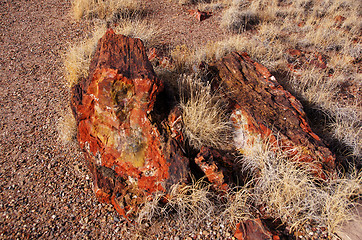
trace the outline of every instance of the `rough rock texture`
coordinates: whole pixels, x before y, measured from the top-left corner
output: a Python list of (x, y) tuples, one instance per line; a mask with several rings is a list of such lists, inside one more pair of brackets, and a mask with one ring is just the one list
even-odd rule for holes
[(238, 224), (237, 225), (237, 229), (234, 235), (234, 237), (238, 239), (239, 240), (274, 240), (273, 236), (270, 231), (268, 231), (261, 221), (260, 219), (255, 219), (253, 220), (246, 220)]
[(167, 159), (170, 164), (169, 169), (169, 176), (165, 186), (169, 187), (173, 184), (179, 181), (182, 179), (186, 180), (185, 178), (189, 177), (190, 170), (189, 165), (189, 161), (187, 157), (185, 157), (185, 150), (183, 149), (184, 143), (184, 137), (182, 133), (182, 121), (180, 109), (176, 106), (170, 113), (168, 117), (168, 122), (166, 126), (166, 129), (168, 133), (167, 135), (170, 136), (167, 141), (165, 150)]
[(209, 148), (203, 146), (195, 159), (195, 163), (199, 166), (207, 178), (216, 190), (228, 190), (229, 184), (237, 183), (237, 177), (239, 176), (234, 176), (235, 169), (237, 169), (233, 160), (233, 156), (230, 155), (230, 153), (224, 152), (222, 153), (215, 149)]
[(242, 153), (247, 154), (251, 145), (265, 142), (266, 139), (272, 144), (286, 152), (292, 157), (296, 156), (299, 161), (315, 163), (316, 176), (325, 177), (323, 170), (333, 171), (335, 157), (316, 134), (313, 133), (307, 121), (305, 113), (300, 102), (280, 85), (265, 67), (254, 61), (245, 53), (239, 52), (233, 52), (211, 66), (211, 68), (217, 76), (216, 81), (221, 88), (230, 100), (232, 113), (231, 118), (236, 130), (235, 145)]
[(296, 49), (289, 49), (286, 51), (286, 55), (288, 63), (288, 67), (290, 71), (297, 75), (301, 75), (303, 71), (302, 70), (309, 66), (312, 67), (320, 69), (327, 69), (327, 64), (328, 56), (318, 53), (314, 53), (306, 52)]
[(188, 165), (188, 160), (177, 156), (177, 149), (172, 140), (168, 140), (166, 148), (159, 131), (153, 124), (150, 114), (156, 100), (156, 96), (162, 89), (163, 85), (156, 77), (151, 64), (148, 60), (142, 41), (115, 34), (112, 30), (108, 30), (104, 36), (99, 40), (97, 50), (91, 63), (89, 76), (73, 88), (72, 108), (77, 120), (78, 130), (78, 140), (84, 152), (94, 179), (94, 190), (98, 199), (103, 202), (111, 202), (119, 213), (126, 216), (131, 215), (137, 210), (137, 206), (143, 203), (145, 197), (156, 191), (165, 191), (166, 182), (172, 184), (185, 178)]
[(193, 16), (199, 21), (200, 21), (200, 22), (209, 18), (213, 15), (212, 14), (211, 12), (200, 11), (199, 9), (195, 10), (189, 10), (189, 13)]
[(168, 56), (163, 56), (163, 53), (155, 48), (152, 48), (148, 49), (147, 55), (150, 62), (155, 66), (160, 66), (165, 69), (171, 70), (175, 68), (175, 65), (171, 58), (167, 57)]

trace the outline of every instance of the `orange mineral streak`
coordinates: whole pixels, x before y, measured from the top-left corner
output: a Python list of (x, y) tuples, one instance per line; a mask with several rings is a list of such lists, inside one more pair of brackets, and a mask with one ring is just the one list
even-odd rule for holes
[(254, 62), (254, 65), (257, 71), (262, 74), (262, 76), (266, 79), (272, 76), (270, 72), (267, 69), (267, 68), (257, 62)]
[(301, 128), (317, 141), (321, 141), (319, 137), (314, 133), (313, 134), (312, 130), (304, 118), (300, 117), (300, 122), (301, 120), (300, 126)]
[[(91, 83), (83, 97), (82, 103), (78, 106), (77, 111), (80, 117), (78, 138), (82, 148), (89, 149), (88, 154), (94, 156), (99, 155), (97, 164), (114, 170), (117, 175), (125, 178), (130, 177), (135, 178), (134, 183), (141, 189), (150, 193), (155, 191), (162, 190), (161, 182), (168, 178), (168, 165), (161, 151), (161, 144), (158, 131), (152, 124), (148, 117), (148, 112), (152, 110), (154, 99), (159, 88), (154, 82), (148, 79), (129, 79), (125, 77), (116, 70), (103, 68), (95, 70)], [(103, 200), (109, 199), (109, 196), (105, 196), (99, 188), (96, 194)]]
[(98, 200), (99, 201), (103, 203), (109, 203), (110, 197), (110, 195), (105, 192), (101, 189), (99, 188), (95, 188), (94, 191), (96, 196)]
[(222, 171), (219, 170), (215, 163), (212, 163), (208, 164), (205, 162), (204, 161), (204, 157), (202, 156), (195, 158), (196, 165), (197, 163), (201, 169), (205, 174), (208, 180), (212, 183), (215, 188), (218, 188), (222, 190), (227, 190), (228, 188), (227, 184), (224, 184), (224, 176), (222, 172)]

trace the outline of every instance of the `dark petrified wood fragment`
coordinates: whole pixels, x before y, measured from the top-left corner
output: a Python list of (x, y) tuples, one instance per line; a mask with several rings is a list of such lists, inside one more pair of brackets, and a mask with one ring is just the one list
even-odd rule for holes
[(229, 187), (234, 185), (239, 182), (240, 172), (238, 170), (234, 161), (235, 156), (233, 156), (231, 152), (221, 151), (203, 146), (195, 159), (195, 162), (200, 168), (204, 173), (207, 179), (213, 186), (216, 190), (227, 191)]
[(333, 171), (335, 157), (316, 134), (312, 132), (300, 102), (280, 85), (265, 67), (254, 61), (245, 53), (239, 52), (233, 52), (211, 66), (212, 70), (216, 76), (216, 85), (221, 86), (221, 88), (232, 103), (231, 109), (232, 113), (231, 119), (236, 130), (235, 143), (236, 147), (244, 154), (250, 154), (250, 146), (256, 144), (265, 143), (265, 140), (286, 152), (292, 157), (295, 156), (300, 162), (313, 162), (315, 167), (316, 175), (324, 177), (323, 170)]

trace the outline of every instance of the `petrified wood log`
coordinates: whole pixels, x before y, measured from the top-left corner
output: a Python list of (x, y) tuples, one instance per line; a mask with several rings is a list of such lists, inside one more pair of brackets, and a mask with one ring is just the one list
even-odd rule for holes
[(231, 119), (236, 130), (235, 142), (236, 148), (244, 154), (248, 154), (250, 145), (268, 141), (273, 144), (277, 144), (279, 148), (288, 153), (291, 157), (296, 156), (300, 162), (313, 162), (315, 165), (316, 176), (325, 177), (323, 171), (333, 171), (335, 157), (316, 134), (312, 132), (300, 102), (280, 85), (265, 67), (254, 61), (245, 53), (239, 52), (233, 52), (214, 64), (210, 68), (216, 75), (216, 83), (230, 100), (232, 113)]
[[(249, 220), (241, 221), (243, 222), (237, 224), (237, 228), (234, 237), (238, 239), (239, 240), (270, 240), (274, 239), (272, 234), (264, 225), (259, 218), (254, 220)], [(280, 239), (276, 236), (275, 237), (276, 239)]]
[[(125, 216), (130, 216), (137, 211), (137, 206), (144, 202), (144, 198), (156, 191), (166, 191), (166, 186), (184, 180), (188, 172), (188, 159), (177, 154), (181, 151), (173, 140), (161, 137), (159, 129), (153, 124), (150, 114), (156, 100), (156, 95), (163, 89), (163, 84), (158, 80), (148, 59), (142, 41), (115, 34), (112, 30), (108, 30), (98, 43), (97, 49), (90, 65), (89, 76), (73, 87), (72, 108), (77, 121), (78, 129), (78, 141), (85, 154), (88, 165), (93, 176), (95, 194), (100, 201), (111, 202), (119, 213)], [(165, 126), (174, 124), (166, 120)]]

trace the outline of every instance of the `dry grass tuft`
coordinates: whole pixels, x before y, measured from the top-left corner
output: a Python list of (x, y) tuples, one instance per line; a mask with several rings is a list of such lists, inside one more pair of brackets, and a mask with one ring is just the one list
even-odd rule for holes
[(255, 60), (267, 67), (271, 71), (275, 71), (281, 68), (281, 66), (285, 60), (285, 51), (288, 47), (288, 45), (283, 44), (279, 38), (275, 33), (274, 29), (270, 29), (269, 25), (262, 24), (258, 27), (260, 35), (254, 36), (234, 35), (227, 39), (215, 42), (211, 41), (204, 45), (193, 49), (184, 45), (175, 47), (171, 52), (171, 56), (175, 61), (178, 72), (189, 72), (194, 65), (203, 61), (208, 63), (219, 60), (226, 55), (234, 51), (245, 51)]
[(250, 29), (254, 26), (256, 26), (259, 22), (260, 21), (258, 15), (254, 12), (248, 9), (243, 9), (239, 6), (232, 6), (223, 12), (222, 18), (221, 21), (221, 27), (222, 27), (235, 32), (242, 32)]
[(334, 132), (334, 136), (338, 139), (343, 140), (341, 141), (351, 148), (351, 152), (348, 154), (361, 158), (362, 156), (362, 132), (361, 121), (362, 117), (361, 114), (362, 110), (356, 106), (348, 106), (344, 109), (338, 109), (334, 108), (334, 110), (340, 110), (335, 113), (336, 115), (335, 122), (331, 124), (331, 128)]
[(116, 34), (121, 34), (130, 37), (134, 38), (138, 38), (142, 40), (146, 47), (153, 47), (157, 45), (158, 44), (157, 40), (158, 35), (161, 31), (161, 29), (157, 28), (153, 22), (145, 20), (142, 20), (138, 18), (133, 19), (127, 18), (123, 18), (125, 19), (121, 19), (120, 23), (114, 28), (114, 30)]
[[(147, 201), (141, 209), (137, 221), (138, 224), (150, 223), (157, 224), (158, 219), (164, 219), (177, 220), (177, 228), (181, 228), (184, 231), (195, 231), (200, 225), (213, 223), (223, 227), (225, 231), (234, 231), (236, 224), (243, 220), (253, 218), (251, 211), (252, 197), (250, 193), (250, 189), (246, 188), (231, 189), (221, 197), (218, 193), (211, 191), (211, 185), (202, 179), (197, 181), (193, 181), (191, 185), (180, 184), (176, 184), (171, 187), (166, 195), (163, 193), (155, 193), (150, 201)], [(171, 229), (176, 227), (172, 225), (166, 225), (165, 229)], [(165, 200), (165, 196), (167, 196), (166, 203), (160, 204), (161, 199)], [(167, 221), (166, 224), (173, 224)]]
[(137, 219), (137, 223), (149, 222), (156, 218), (175, 218), (179, 222), (184, 223), (182, 227), (188, 228), (192, 226), (196, 227), (206, 220), (212, 218), (215, 214), (216, 209), (214, 204), (211, 200), (212, 196), (212, 192), (210, 192), (210, 185), (201, 180), (199, 180), (190, 185), (182, 184), (176, 184), (171, 187), (168, 192), (165, 205), (160, 205), (160, 200), (165, 197), (165, 193), (155, 193), (151, 201), (146, 202), (141, 210)]
[(321, 182), (310, 174), (312, 165), (301, 164), (288, 158), (286, 153), (278, 151), (271, 151), (270, 144), (265, 143), (257, 147), (251, 145), (252, 151), (248, 151), (252, 155), (245, 155), (241, 162), (246, 170), (251, 171), (253, 176), (259, 176), (253, 179), (253, 188), (252, 192), (254, 197), (255, 206), (263, 206), (263, 211), (275, 219), (279, 219), (290, 228), (291, 231), (297, 231), (308, 225), (323, 227), (327, 227), (329, 234), (336, 232), (343, 223), (356, 217), (353, 211), (354, 204), (353, 202), (354, 198), (361, 195), (362, 183), (362, 172), (355, 171), (351, 174), (347, 175), (342, 175), (329, 182)]
[(187, 45), (177, 45), (176, 47), (171, 50), (170, 54), (175, 64), (176, 71), (180, 73), (187, 72), (188, 72), (197, 61), (195, 57), (195, 50), (186, 46)]
[(225, 203), (220, 207), (221, 211), (217, 217), (214, 217), (221, 223), (228, 225), (231, 229), (235, 229), (237, 224), (244, 220), (256, 218), (252, 215), (256, 212), (253, 208), (253, 203), (254, 201), (252, 193), (252, 189), (247, 186), (243, 186), (245, 187), (240, 187), (235, 189), (231, 189), (227, 192), (224, 197), (226, 199), (226, 203)]
[(111, 19), (114, 15), (119, 14), (131, 14), (139, 12), (143, 10), (143, 5), (141, 1), (137, 0), (73, 0), (73, 12), (75, 20), (79, 20), (82, 18), (92, 18), (107, 19)]
[(87, 77), (90, 63), (92, 57), (96, 49), (98, 41), (103, 35), (106, 31), (106, 27), (103, 25), (99, 25), (93, 33), (92, 37), (79, 43), (74, 46), (71, 46), (66, 53), (64, 59), (64, 65), (66, 73), (65, 75), (70, 87), (78, 83), (79, 79)]
[(206, 219), (209, 219), (215, 210), (214, 206), (210, 198), (211, 194), (209, 190), (209, 186), (201, 181), (197, 181), (192, 185), (181, 185), (177, 184), (172, 186), (169, 193), (169, 197), (168, 202), (165, 207), (170, 210), (177, 213), (176, 214), (180, 220), (186, 221), (192, 218), (196, 223), (200, 223)]
[(351, 80), (342, 72), (337, 72), (332, 76), (328, 76), (328, 72), (318, 69), (308, 68), (303, 71), (302, 76), (295, 76), (290, 79), (293, 90), (304, 100), (320, 109), (333, 118), (334, 122), (328, 126), (331, 130), (333, 135), (351, 149), (348, 154), (358, 157), (362, 157), (362, 113), (361, 115), (362, 110), (358, 103), (358, 99), (355, 104), (339, 102), (336, 101), (341, 85)]
[(59, 138), (63, 144), (67, 144), (70, 142), (71, 142), (76, 139), (77, 131), (77, 129), (76, 122), (72, 113), (70, 109), (68, 111), (64, 113), (62, 117), (58, 120), (58, 130)]
[(327, 227), (329, 234), (336, 233), (334, 232), (338, 231), (342, 224), (357, 217), (354, 209), (357, 204), (351, 200), (353, 200), (362, 194), (362, 172), (357, 173), (356, 169), (353, 172), (346, 176), (342, 176), (342, 178), (336, 179), (332, 181), (328, 184), (322, 187), (322, 189), (318, 192), (317, 197), (319, 199), (320, 209), (314, 217), (314, 221), (322, 221)]
[(221, 99), (216, 92), (212, 92), (210, 83), (203, 83), (200, 78), (198, 78), (194, 75), (188, 75), (190, 76), (183, 75), (180, 80), (180, 105), (183, 111), (182, 115), (184, 126), (183, 131), (189, 142), (190, 146), (199, 149), (203, 146), (209, 146), (221, 149), (226, 147), (229, 143), (228, 142), (230, 134), (230, 124), (226, 116)]

